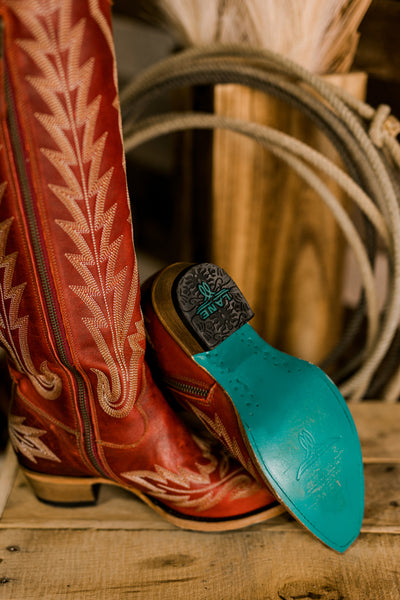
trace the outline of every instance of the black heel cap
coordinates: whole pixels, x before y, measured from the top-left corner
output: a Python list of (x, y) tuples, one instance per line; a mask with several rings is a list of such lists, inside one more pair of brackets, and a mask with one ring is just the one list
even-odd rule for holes
[(211, 350), (250, 320), (254, 314), (243, 295), (235, 283), (223, 269), (211, 263), (200, 263), (185, 270), (175, 283), (174, 290), (174, 298), (176, 306), (183, 321), (187, 327), (200, 343), (205, 350)]

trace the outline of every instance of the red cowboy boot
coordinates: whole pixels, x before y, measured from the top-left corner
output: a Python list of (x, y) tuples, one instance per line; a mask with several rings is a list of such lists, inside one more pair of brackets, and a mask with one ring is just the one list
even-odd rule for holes
[(0, 342), (7, 352), (15, 389), (10, 418), (10, 436), (21, 465), (37, 496), (45, 501), (75, 503), (93, 501), (95, 483), (110, 483), (130, 490), (167, 519), (185, 528), (205, 530), (231, 529), (261, 521), (282, 511), (275, 498), (224, 452), (192, 433), (172, 410), (154, 384), (144, 359), (145, 337), (139, 302), (138, 276), (133, 245), (130, 209), (127, 193), (109, 4), (108, 0), (3, 0), (0, 4), (2, 25), (0, 117)]
[(148, 337), (155, 364), (165, 385), (177, 400), (196, 415), (241, 463), (251, 473), (267, 484), (292, 514), (316, 536), (329, 546), (339, 551), (345, 550), (358, 536), (362, 522), (364, 499), (363, 470), (359, 439), (350, 413), (341, 395), (330, 379), (316, 366), (275, 350), (258, 336), (248, 323), (253, 314), (241, 292), (226, 272), (217, 266), (207, 263), (194, 265), (178, 263), (163, 270), (145, 283), (142, 289), (142, 305)]

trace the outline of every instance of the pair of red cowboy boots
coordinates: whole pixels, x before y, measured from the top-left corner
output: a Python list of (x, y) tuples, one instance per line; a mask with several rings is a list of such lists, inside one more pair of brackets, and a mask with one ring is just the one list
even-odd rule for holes
[(187, 529), (224, 530), (241, 527), (270, 518), (287, 508), (323, 542), (342, 551), (358, 536), (362, 515), (362, 469), (358, 439), (346, 406), (334, 386), (322, 373), (290, 357), (283, 358), (258, 339), (246, 323), (252, 314), (239, 290), (225, 273), (213, 265), (174, 265), (145, 284), (143, 295), (143, 308), (149, 341), (157, 366), (172, 394), (201, 419), (213, 436), (191, 425), (172, 409), (154, 382), (145, 358), (145, 336), (126, 182), (109, 1), (105, 0), (1, 0), (0, 186), (0, 343), (7, 352), (14, 389), (9, 421), (10, 437), (21, 465), (37, 496), (42, 500), (70, 504), (95, 501), (96, 483), (110, 483), (130, 490), (168, 520)]

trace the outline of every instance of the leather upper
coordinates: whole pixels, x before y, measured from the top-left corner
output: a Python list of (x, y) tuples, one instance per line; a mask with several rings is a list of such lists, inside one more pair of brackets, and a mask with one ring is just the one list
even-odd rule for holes
[(271, 495), (223, 450), (191, 432), (170, 407), (154, 383), (144, 360), (145, 342), (129, 201), (127, 191), (109, 3), (104, 0), (8, 0), (0, 2), (0, 14), (4, 28), (1, 65), (0, 214), (0, 341), (8, 353), (15, 390), (10, 419), (10, 436), (21, 463), (30, 469), (49, 474), (76, 476), (100, 475), (145, 493), (181, 514), (205, 518), (228, 518), (263, 509), (271, 502)]

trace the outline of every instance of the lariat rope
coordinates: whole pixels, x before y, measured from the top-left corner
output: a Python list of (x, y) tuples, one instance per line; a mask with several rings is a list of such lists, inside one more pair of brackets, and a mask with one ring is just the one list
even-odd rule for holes
[[(286, 163), (301, 176), (331, 210), (355, 256), (362, 277), (363, 295), (348, 332), (332, 354), (336, 359), (355, 336), (361, 324), (364, 311), (367, 318), (367, 333), (365, 346), (349, 367), (349, 372), (340, 385), (341, 392), (352, 402), (363, 398), (386, 363), (393, 365), (382, 394), (384, 402), (395, 402), (400, 396), (400, 354), (396, 335), (400, 318), (400, 210), (399, 205), (400, 183), (400, 146), (395, 138), (400, 132), (400, 123), (390, 112), (390, 108), (384, 104), (375, 109), (284, 57), (267, 50), (254, 49), (250, 47), (214, 45), (186, 50), (159, 62), (144, 71), (122, 90), (121, 95), (125, 148), (127, 152), (150, 140), (176, 131), (188, 129), (227, 129), (252, 138)], [(142, 116), (156, 97), (183, 86), (237, 83), (258, 89), (295, 107), (310, 118), (329, 138), (341, 156), (345, 170), (303, 142), (276, 129), (255, 123), (208, 113), (191, 112), (169, 113), (152, 116)], [(374, 272), (375, 240), (371, 232), (378, 235), (389, 265), (388, 291), (383, 308), (379, 310)], [(365, 243), (350, 216), (324, 182), (321, 173), (334, 180), (364, 215), (366, 235)], [(393, 351), (398, 359), (393, 361)]]

